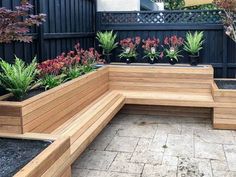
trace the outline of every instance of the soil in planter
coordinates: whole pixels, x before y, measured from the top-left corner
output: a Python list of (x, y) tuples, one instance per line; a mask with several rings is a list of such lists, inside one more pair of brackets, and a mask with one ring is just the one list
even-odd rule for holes
[(215, 82), (217, 85), (219, 89), (227, 89), (236, 90), (236, 80), (216, 80)]
[(27, 164), (32, 160), (45, 149), (53, 142), (46, 141), (30, 140), (12, 139), (4, 138), (0, 138), (0, 177), (10, 177), (14, 175)]
[[(45, 92), (45, 89), (41, 88), (39, 88), (29, 91), (27, 95), (21, 100), (20, 101), (23, 101), (28, 99), (41, 93)], [(14, 97), (11, 97), (7, 98), (4, 100), (2, 101), (18, 101), (20, 100), (18, 100)]]

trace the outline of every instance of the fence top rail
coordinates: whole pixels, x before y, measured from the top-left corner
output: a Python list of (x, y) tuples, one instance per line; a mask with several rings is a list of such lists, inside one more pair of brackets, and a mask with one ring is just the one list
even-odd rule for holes
[(117, 14), (127, 14), (134, 13), (134, 14), (138, 13), (142, 14), (153, 13), (159, 14), (157, 13), (190, 13), (190, 12), (192, 13), (207, 12), (211, 13), (214, 12), (222, 13), (224, 11), (220, 10), (215, 9), (211, 10), (170, 10), (154, 11), (108, 11), (96, 12), (99, 14), (104, 14), (108, 13)]

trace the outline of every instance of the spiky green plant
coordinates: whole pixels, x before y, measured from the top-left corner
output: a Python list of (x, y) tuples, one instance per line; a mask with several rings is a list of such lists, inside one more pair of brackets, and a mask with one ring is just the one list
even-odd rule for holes
[(64, 73), (65, 75), (65, 80), (67, 81), (75, 79), (82, 75), (82, 71), (83, 73), (82, 68), (83, 67), (75, 66), (73, 67), (71, 67), (67, 69)]
[(106, 55), (111, 53), (116, 47), (117, 49), (118, 43), (116, 42), (117, 34), (114, 34), (113, 31), (106, 31), (104, 32), (99, 32), (97, 33), (97, 37), (96, 37), (99, 42), (99, 46), (103, 49), (103, 54), (107, 54)]
[(203, 38), (204, 34), (203, 31), (199, 32), (196, 31), (193, 35), (191, 32), (189, 32), (186, 34), (186, 41), (184, 43), (184, 50), (191, 54), (192, 55), (198, 55), (201, 49), (202, 51), (203, 47), (202, 46), (204, 41)]
[(27, 93), (32, 87), (35, 81), (36, 76), (38, 72), (36, 59), (35, 57), (31, 63), (32, 64), (27, 65), (24, 61), (17, 57), (15, 57), (15, 62), (14, 64), (10, 64), (1, 59), (0, 62), (1, 73), (0, 74), (0, 85), (8, 91), (13, 94), (13, 95), (16, 99), (20, 101), (21, 100), (27, 95)]
[(58, 86), (62, 83), (63, 83), (63, 79), (61, 77), (53, 75), (48, 75), (44, 76), (41, 80), (41, 85), (45, 88), (43, 89), (48, 90)]

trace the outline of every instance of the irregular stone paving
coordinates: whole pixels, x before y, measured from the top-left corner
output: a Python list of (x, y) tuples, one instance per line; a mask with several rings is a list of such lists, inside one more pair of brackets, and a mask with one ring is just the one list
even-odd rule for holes
[(95, 140), (72, 166), (72, 176), (75, 177), (236, 177), (236, 131), (214, 130), (211, 125), (211, 120), (202, 119), (170, 118), (154, 116), (118, 114), (112, 121), (100, 134)]

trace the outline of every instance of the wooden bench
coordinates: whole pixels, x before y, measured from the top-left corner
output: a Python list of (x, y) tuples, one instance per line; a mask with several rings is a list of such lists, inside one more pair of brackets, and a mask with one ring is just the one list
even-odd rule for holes
[[(105, 66), (104, 73), (106, 73), (97, 77), (93, 76), (93, 80), (90, 82), (92, 90), (88, 91), (86, 85), (83, 86), (83, 98), (80, 102), (84, 103), (82, 108), (76, 103), (70, 102), (70, 104), (76, 104), (72, 111), (72, 114), (67, 113), (65, 118), (61, 118), (56, 120), (51, 120), (46, 129), (39, 130), (45, 133), (49, 133), (58, 136), (66, 136), (70, 137), (70, 158), (65, 161), (65, 166), (71, 165), (102, 130), (124, 105), (139, 105), (141, 110), (143, 108), (146, 112), (151, 110), (145, 106), (159, 106), (170, 107), (182, 107), (186, 111), (180, 116), (187, 117), (199, 111), (203, 111), (203, 117), (207, 118), (218, 105), (216, 103), (213, 96), (214, 95), (212, 87), (213, 83), (213, 68), (209, 66), (188, 67), (185, 65), (179, 65), (175, 66), (163, 65), (157, 67), (148, 65), (144, 67), (138, 65), (134, 66), (126, 65), (122, 66), (118, 65)], [(97, 85), (101, 91), (96, 90), (96, 84), (94, 84), (98, 78), (101, 83)], [(76, 96), (80, 96), (79, 88), (75, 88)], [(76, 98), (71, 97), (72, 100), (76, 102)], [(154, 107), (152, 107), (152, 113), (155, 113)], [(189, 110), (194, 107), (194, 111)], [(175, 112), (182, 111), (180, 109)], [(166, 112), (162, 112), (162, 114), (166, 114)]]
[(149, 105), (179, 106), (190, 107), (214, 107), (214, 100), (212, 94), (213, 70), (212, 66), (187, 67), (184, 65), (179, 65), (175, 67), (165, 65), (156, 67), (154, 66), (124, 66), (116, 65), (109, 68), (109, 81), (110, 89), (116, 90), (121, 93), (126, 97), (126, 104)]
[(72, 164), (86, 148), (93, 140), (103, 129), (117, 113), (125, 104), (125, 97), (121, 94), (115, 91), (109, 91), (97, 99), (87, 107), (80, 112), (54, 131), (53, 130), (52, 134), (64, 136), (69, 136), (71, 145), (71, 155), (69, 161), (66, 163)]

